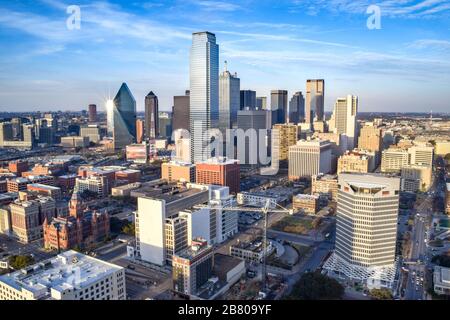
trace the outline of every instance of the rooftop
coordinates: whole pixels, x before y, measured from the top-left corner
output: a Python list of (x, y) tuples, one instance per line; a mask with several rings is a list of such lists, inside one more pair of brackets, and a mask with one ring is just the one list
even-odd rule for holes
[(30, 292), (35, 299), (51, 299), (51, 291), (62, 292), (71, 289), (79, 289), (87, 286), (91, 283), (122, 269), (123, 268), (85, 255), (72, 250), (60, 254), (54, 258), (46, 260), (24, 269), (0, 277), (0, 281), (18, 290), (25, 290)]

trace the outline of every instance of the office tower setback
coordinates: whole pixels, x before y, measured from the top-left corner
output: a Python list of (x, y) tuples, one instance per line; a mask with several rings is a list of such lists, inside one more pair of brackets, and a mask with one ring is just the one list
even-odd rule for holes
[(347, 277), (365, 282), (369, 288), (385, 286), (390, 288), (395, 277), (395, 256), (396, 246), (400, 179), (385, 177), (378, 175), (340, 174), (339, 179), (339, 187), (337, 211), (336, 238), (335, 252), (326, 263), (324, 268), (341, 274)]
[(156, 139), (159, 135), (159, 119), (158, 121), (159, 114), (158, 97), (151, 91), (145, 98), (145, 136), (149, 139)]
[(236, 72), (233, 76), (227, 69), (220, 75), (219, 82), (219, 128), (221, 131), (224, 139), (226, 139), (226, 130), (237, 126), (237, 114), (240, 108), (240, 79), (238, 78)]
[(345, 98), (338, 98), (335, 104), (333, 113), (330, 120), (330, 131), (336, 133), (340, 134), (343, 141), (343, 151), (347, 150), (351, 150), (356, 147), (357, 137), (357, 123), (358, 101), (358, 97), (349, 95)]
[(248, 90), (241, 90), (240, 93), (240, 110), (254, 110), (256, 107), (256, 91)]
[(143, 142), (144, 140), (144, 120), (140, 119), (137, 119), (136, 122), (136, 142), (139, 144)]
[(90, 104), (88, 108), (89, 123), (90, 122), (96, 122), (97, 120), (97, 106), (94, 104)]
[(292, 123), (296, 124), (300, 122), (303, 122), (305, 118), (305, 101), (302, 92), (296, 92), (292, 97), (289, 103), (289, 122)]
[(305, 116), (305, 122), (311, 124), (315, 119), (320, 121), (324, 119), (324, 106), (325, 86), (323, 78), (318, 80), (307, 80), (306, 87), (306, 93)]
[(210, 128), (217, 128), (219, 113), (219, 95), (218, 91), (219, 87), (219, 47), (216, 43), (216, 39), (215, 34), (208, 32), (193, 33), (191, 52), (190, 50), (190, 122), (191, 144), (191, 162), (195, 162), (205, 160), (211, 156), (211, 151), (209, 147), (209, 140), (202, 137)]
[(282, 124), (287, 122), (288, 114), (288, 92), (285, 90), (271, 90), (271, 102), (272, 120), (272, 124)]
[(114, 149), (124, 149), (129, 144), (133, 143), (136, 138), (136, 102), (132, 94), (127, 85), (123, 83), (114, 99), (113, 108), (113, 131)]
[(186, 95), (182, 96), (174, 96), (173, 109), (173, 131), (180, 129), (183, 129), (189, 131), (190, 129), (190, 102), (189, 91), (186, 91)]
[(325, 174), (330, 173), (332, 165), (331, 164), (331, 143), (327, 140), (324, 141), (320, 140), (299, 140), (296, 145), (289, 147), (289, 180), (296, 180), (302, 177), (308, 177), (320, 174), (321, 173)]

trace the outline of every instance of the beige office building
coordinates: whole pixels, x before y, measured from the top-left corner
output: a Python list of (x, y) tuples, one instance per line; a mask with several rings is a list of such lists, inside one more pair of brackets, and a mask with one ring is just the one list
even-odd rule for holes
[(162, 176), (161, 178), (166, 180), (169, 182), (195, 182), (196, 168), (194, 164), (188, 163), (174, 161), (167, 163), (163, 163), (161, 166), (161, 172)]
[(419, 146), (415, 145), (408, 149), (408, 151), (410, 155), (410, 164), (417, 165), (424, 165), (432, 167), (433, 166), (434, 152), (434, 147), (430, 145), (431, 146)]
[(358, 141), (358, 148), (370, 151), (381, 152), (382, 146), (382, 134), (381, 129), (373, 125), (369, 125), (365, 124), (360, 130)]
[(420, 191), (425, 192), (429, 189), (431, 185), (432, 175), (432, 167), (425, 165), (409, 165), (401, 168), (401, 191), (416, 192)]
[(296, 145), (289, 147), (289, 180), (295, 180), (304, 177), (308, 177), (322, 173), (330, 173), (331, 169), (331, 161), (332, 157), (331, 150), (331, 143), (327, 140), (323, 141), (319, 140), (299, 140)]
[(407, 150), (398, 148), (390, 148), (382, 152), (381, 168), (381, 172), (386, 173), (400, 173), (401, 169), (409, 164), (409, 154)]
[(337, 174), (344, 173), (369, 173), (369, 164), (370, 160), (368, 156), (356, 153), (346, 152), (345, 154), (339, 157), (338, 162)]
[(317, 176), (312, 176), (312, 181), (311, 194), (316, 195), (328, 195), (333, 201), (337, 201), (338, 185), (338, 180), (336, 175), (319, 175)]
[(299, 127), (295, 124), (275, 124), (272, 129), (273, 129), (272, 136), (272, 159), (278, 156), (278, 160), (282, 161), (284, 160), (288, 160), (289, 147), (294, 145), (297, 143), (299, 136)]

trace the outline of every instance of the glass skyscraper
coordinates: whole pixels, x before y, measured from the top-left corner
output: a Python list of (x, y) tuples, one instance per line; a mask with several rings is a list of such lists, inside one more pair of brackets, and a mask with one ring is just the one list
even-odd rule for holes
[(113, 120), (113, 129), (114, 149), (123, 149), (127, 145), (135, 142), (136, 136), (136, 102), (132, 94), (127, 85), (123, 83), (114, 99), (112, 116)]
[(232, 75), (229, 71), (225, 70), (220, 76), (219, 83), (219, 126), (221, 131), (225, 138), (226, 129), (230, 129), (237, 126), (237, 114), (239, 109), (240, 101), (240, 80), (236, 74)]
[(209, 139), (203, 139), (203, 135), (207, 130), (218, 127), (219, 109), (219, 96), (218, 92), (219, 78), (219, 48), (216, 42), (215, 34), (208, 32), (193, 33), (192, 45), (190, 55), (190, 122), (191, 144), (191, 161), (194, 162), (205, 160), (210, 152), (206, 147), (209, 143)]

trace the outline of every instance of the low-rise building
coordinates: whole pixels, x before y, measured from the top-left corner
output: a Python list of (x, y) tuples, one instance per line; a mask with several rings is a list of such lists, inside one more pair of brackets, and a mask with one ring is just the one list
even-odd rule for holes
[(126, 300), (126, 290), (125, 271), (123, 267), (108, 263), (74, 251), (66, 251), (53, 258), (38, 263), (21, 270), (6, 275), (0, 276), (0, 300)]
[[(261, 263), (264, 256), (263, 240), (260, 238), (250, 242), (240, 242), (234, 245), (230, 245), (230, 255), (236, 257), (243, 259), (249, 262)], [(266, 256), (269, 256), (273, 251), (275, 249), (270, 241), (268, 240), (266, 250)]]
[(177, 161), (172, 161), (168, 163), (163, 163), (161, 166), (161, 178), (166, 180), (169, 182), (195, 182), (196, 168), (194, 164), (181, 162)]
[(440, 295), (450, 295), (450, 268), (441, 267), (439, 266), (435, 266), (434, 270), (433, 279), (434, 288), (434, 292)]
[(294, 211), (297, 211), (302, 212), (306, 214), (316, 214), (319, 209), (319, 196), (315, 195), (299, 194), (293, 197), (293, 207)]
[(338, 179), (336, 175), (319, 175), (317, 176), (313, 176), (312, 179), (311, 194), (316, 195), (326, 195), (334, 201), (337, 201), (338, 187)]

